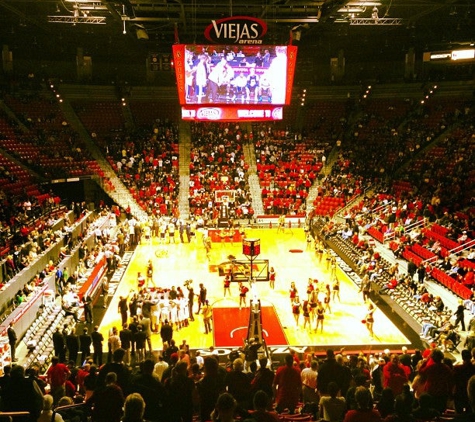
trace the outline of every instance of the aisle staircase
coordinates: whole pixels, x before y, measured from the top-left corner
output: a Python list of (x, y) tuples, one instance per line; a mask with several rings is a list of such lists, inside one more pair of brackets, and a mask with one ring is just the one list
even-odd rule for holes
[(179, 198), (179, 202), (178, 206), (179, 210), (180, 218), (186, 219), (190, 219), (189, 196), (190, 168), (191, 138), (190, 123), (181, 121), (179, 129), (180, 138), (179, 141), (179, 177), (180, 181)]
[(68, 100), (64, 100), (60, 105), (62, 111), (65, 117), (68, 122), (84, 141), (89, 151), (100, 167), (103, 173), (103, 177), (97, 176), (97, 182), (107, 194), (112, 199), (121, 207), (125, 209), (130, 207), (130, 213), (140, 220), (144, 220), (148, 218), (147, 214), (137, 203), (126, 186), (122, 182), (104, 156), (97, 145), (93, 141), (88, 132), (76, 114)]
[(255, 151), (254, 145), (252, 142), (248, 142), (243, 145), (243, 151), (245, 158), (245, 162), (249, 164), (248, 173), (248, 177), (249, 189), (251, 194), (252, 202), (252, 207), (254, 211), (254, 215), (264, 215), (264, 209), (262, 199), (262, 194), (259, 179), (257, 173), (257, 167)]

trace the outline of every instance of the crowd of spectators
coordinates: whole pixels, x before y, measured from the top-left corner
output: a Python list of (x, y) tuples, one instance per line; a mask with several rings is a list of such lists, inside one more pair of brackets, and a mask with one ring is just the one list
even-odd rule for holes
[(140, 129), (128, 135), (119, 133), (111, 137), (107, 142), (99, 141), (103, 145), (104, 151), (116, 173), (127, 187), (140, 206), (150, 215), (159, 216), (177, 216), (178, 210), (179, 175), (178, 166), (178, 127), (173, 122), (157, 119), (150, 130)]
[(207, 221), (216, 221), (222, 200), (215, 195), (215, 191), (234, 191), (234, 202), (228, 193), (222, 193), (228, 197), (227, 212), (231, 219), (242, 218), (249, 218), (254, 214), (247, 176), (249, 164), (245, 162), (243, 147), (244, 143), (248, 141), (248, 133), (237, 124), (194, 122), (191, 127), (190, 183), (189, 188), (189, 195), (190, 215), (200, 216)]
[[(386, 351), (369, 355), (363, 353), (344, 356), (329, 349), (323, 357), (310, 352), (300, 355), (294, 351), (284, 356), (281, 364), (274, 369), (266, 356), (255, 359), (241, 349), (232, 351), (224, 361), (211, 349), (204, 358), (199, 352), (191, 352), (185, 341), (178, 347), (172, 342), (170, 347), (160, 352), (158, 359), (151, 355), (131, 366), (126, 361), (127, 351), (119, 346), (114, 350), (109, 361), (103, 364), (90, 355), (84, 357), (84, 363), (78, 366), (73, 360), (63, 364), (56, 356), (45, 377), (39, 377), (34, 369), (25, 374), (22, 366), (7, 367), (4, 376), (0, 378), (0, 393), (3, 411), (28, 411), (32, 413), (27, 420), (36, 421), (41, 412), (52, 412), (56, 406), (75, 403), (82, 405), (75, 408), (77, 417), (91, 416), (93, 422), (130, 420), (128, 401), (137, 400), (142, 413), (136, 421), (186, 421), (233, 420), (237, 417), (249, 421), (306, 420), (339, 421), (429, 421), (443, 415), (447, 420), (471, 421), (475, 410), (475, 350), (463, 350), (461, 363), (455, 364), (438, 349), (433, 347), (423, 351), (415, 350), (412, 354), (405, 347), (399, 352)], [(70, 415), (59, 410), (65, 420), (73, 420)], [(125, 338), (125, 327), (120, 338)]]
[(257, 174), (262, 188), (261, 192), (265, 213), (277, 215), (284, 214), (292, 215), (299, 214), (305, 214), (306, 206), (306, 200), (310, 188), (314, 183), (325, 164), (326, 157), (330, 148), (329, 143), (306, 138), (300, 133), (294, 133), (288, 130), (279, 130), (267, 125), (253, 125), (253, 140), (255, 147)]

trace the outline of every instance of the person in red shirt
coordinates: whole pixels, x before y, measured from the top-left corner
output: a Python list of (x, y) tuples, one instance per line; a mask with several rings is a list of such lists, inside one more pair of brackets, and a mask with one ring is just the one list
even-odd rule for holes
[(51, 390), (51, 394), (53, 397), (55, 405), (58, 403), (59, 399), (65, 395), (65, 384), (70, 374), (70, 371), (66, 365), (62, 363), (59, 363), (59, 358), (55, 356), (52, 359), (52, 364), (47, 372), (47, 380), (50, 385)]
[(443, 362), (444, 354), (440, 349), (434, 349), (431, 353), (430, 358), (422, 363), (418, 373), (425, 379), (425, 385), (424, 390), (432, 396), (432, 407), (442, 413), (446, 410), (448, 398), (452, 390), (453, 384), (453, 375), (452, 370)]
[(287, 354), (285, 357), (285, 365), (278, 368), (274, 380), (273, 385), (276, 401), (276, 409), (278, 413), (280, 413), (287, 408), (290, 414), (293, 414), (300, 398), (301, 388), (301, 379), (299, 370), (294, 365), (294, 360), (292, 354)]
[(397, 355), (393, 354), (390, 361), (384, 366), (383, 371), (383, 387), (386, 388), (388, 387), (392, 389), (395, 396), (396, 396), (402, 393), (404, 384), (408, 383), (408, 377), (403, 365), (399, 363), (399, 358)]

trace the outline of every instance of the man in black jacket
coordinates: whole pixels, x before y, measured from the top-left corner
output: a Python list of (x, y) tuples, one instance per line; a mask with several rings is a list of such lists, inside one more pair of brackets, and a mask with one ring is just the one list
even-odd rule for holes
[(131, 392), (139, 393), (143, 398), (146, 404), (145, 408), (144, 419), (157, 422), (169, 420), (166, 411), (166, 390), (160, 381), (153, 375), (154, 363), (152, 359), (147, 359), (140, 364), (141, 371), (132, 380), (132, 388)]
[(77, 359), (79, 351), (79, 339), (74, 330), (73, 328), (70, 333), (66, 336), (66, 346), (68, 350), (68, 357), (69, 361), (73, 361), (76, 366), (77, 362)]
[(84, 333), (79, 336), (80, 346), (81, 356), (81, 360), (84, 362), (90, 354), (90, 348), (92, 341), (92, 337), (88, 333), (88, 329), (84, 328), (83, 332)]
[(327, 349), (327, 358), (321, 365), (318, 371), (317, 382), (317, 387), (321, 395), (328, 394), (328, 384), (333, 381), (342, 389), (341, 381), (343, 377), (343, 370), (341, 366), (337, 362), (334, 355), (334, 351), (331, 349)]
[(57, 327), (55, 332), (54, 332), (52, 337), (55, 356), (58, 356), (60, 362), (63, 363), (65, 362), (65, 353), (66, 347), (65, 342), (65, 338), (61, 331), (59, 327)]
[(173, 327), (170, 325), (168, 320), (166, 319), (162, 325), (160, 331), (160, 335), (163, 343), (167, 342), (168, 345), (170, 345), (170, 341), (172, 340), (173, 336)]
[(123, 328), (119, 333), (119, 337), (121, 342), (121, 346), (125, 351), (124, 361), (126, 364), (130, 364), (130, 354), (131, 348), (133, 341), (133, 334), (131, 330), (129, 329), (127, 324), (123, 324)]
[(98, 330), (99, 327), (96, 325), (92, 334), (91, 335), (93, 350), (93, 357), (94, 363), (98, 365), (99, 367), (102, 366), (103, 343), (104, 339), (102, 334)]
[(16, 362), (17, 360), (15, 355), (17, 339), (17, 335), (13, 327), (13, 323), (12, 321), (9, 325), (7, 332), (10, 347), (11, 355), (11, 360), (12, 362)]

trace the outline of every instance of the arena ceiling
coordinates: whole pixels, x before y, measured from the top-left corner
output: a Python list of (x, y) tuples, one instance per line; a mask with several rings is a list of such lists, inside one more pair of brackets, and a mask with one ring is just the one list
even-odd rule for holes
[(328, 49), (333, 54), (340, 49), (357, 54), (365, 53), (370, 61), (374, 49), (390, 52), (406, 50), (411, 47), (418, 49), (442, 49), (459, 44), (468, 45), (475, 40), (475, 2), (471, 0), (382, 0), (376, 1), (322, 0), (133, 0), (0, 0), (0, 40), (14, 52), (14, 57), (38, 59), (59, 59), (70, 55), (74, 57), (78, 47), (82, 47), (85, 53), (90, 54), (97, 60), (127, 61), (136, 58), (141, 60), (147, 52), (168, 52), (178, 33), (180, 42), (191, 43), (204, 43), (203, 32), (213, 19), (240, 15), (256, 17), (266, 21), (269, 29), (263, 43), (272, 44), (287, 43), (292, 30), (299, 35), (302, 54), (311, 57), (317, 49)]

